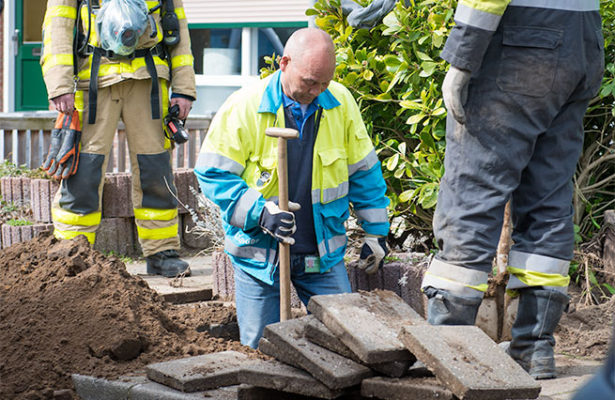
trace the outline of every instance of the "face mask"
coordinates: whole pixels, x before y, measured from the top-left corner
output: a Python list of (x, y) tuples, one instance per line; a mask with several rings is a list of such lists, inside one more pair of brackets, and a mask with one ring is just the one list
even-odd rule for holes
[(132, 54), (135, 50), (140, 36), (144, 33), (147, 28), (148, 20), (148, 10), (144, 0), (108, 0), (103, 3), (98, 13), (96, 20), (96, 27), (100, 45), (103, 49), (112, 51), (117, 55), (126, 56)]

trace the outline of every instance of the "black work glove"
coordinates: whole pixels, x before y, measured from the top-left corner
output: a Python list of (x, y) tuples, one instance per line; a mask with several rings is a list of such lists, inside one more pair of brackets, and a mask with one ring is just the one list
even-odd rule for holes
[(54, 128), (51, 134), (51, 141), (47, 157), (42, 167), (49, 175), (56, 179), (65, 179), (76, 173), (79, 161), (81, 132), (78, 111), (74, 110), (72, 114), (59, 114)]
[(364, 270), (368, 274), (373, 274), (383, 265), (384, 257), (388, 254), (388, 250), (385, 237), (380, 236), (366, 235), (364, 241), (361, 251), (358, 266), (359, 268)]
[(293, 213), (294, 211), (298, 211), (301, 207), (298, 203), (290, 202), (288, 205), (289, 211), (282, 211), (274, 201), (267, 201), (263, 209), (259, 219), (259, 224), (264, 232), (272, 236), (277, 240), (286, 244), (293, 245), (295, 241), (291, 236), (295, 233), (296, 229), (295, 217)]

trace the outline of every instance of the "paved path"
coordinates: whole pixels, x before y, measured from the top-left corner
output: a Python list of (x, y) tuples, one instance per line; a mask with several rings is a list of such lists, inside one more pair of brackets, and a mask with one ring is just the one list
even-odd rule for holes
[(149, 286), (160, 294), (168, 301), (174, 303), (186, 303), (190, 302), (212, 300), (213, 273), (212, 260), (211, 255), (196, 255), (196, 256), (181, 257), (189, 263), (192, 274), (188, 277), (167, 278), (157, 275), (148, 275), (146, 272), (146, 264), (144, 260), (125, 264), (129, 273), (139, 276), (144, 279)]

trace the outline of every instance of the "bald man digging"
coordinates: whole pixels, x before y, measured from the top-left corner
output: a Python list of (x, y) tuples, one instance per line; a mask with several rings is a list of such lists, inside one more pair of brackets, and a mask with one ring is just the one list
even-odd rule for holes
[[(350, 202), (366, 235), (359, 264), (369, 273), (376, 272), (387, 251), (385, 239), (389, 229), (386, 189), (379, 161), (360, 115), (359, 108), (348, 90), (340, 84), (332, 81), (335, 69), (335, 51), (330, 35), (318, 29), (307, 28), (296, 31), (288, 40), (280, 63), (280, 70), (271, 76), (249, 87), (243, 88), (231, 95), (215, 116), (201, 150), (195, 170), (203, 193), (220, 207), (225, 231), (225, 251), (233, 262), (235, 277), (235, 296), (241, 343), (256, 348), (265, 326), (279, 321), (278, 241), (291, 244), (291, 279), (302, 302), (306, 305), (312, 295), (345, 293), (351, 290), (344, 262), (347, 241), (344, 223), (348, 217)], [(285, 127), (300, 131), (300, 138), (288, 141), (289, 212), (278, 209), (277, 139), (265, 136), (267, 127)]]

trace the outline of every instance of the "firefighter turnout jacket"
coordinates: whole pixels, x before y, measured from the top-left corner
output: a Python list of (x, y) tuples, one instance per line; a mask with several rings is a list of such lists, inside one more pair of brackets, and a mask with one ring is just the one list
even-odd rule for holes
[[(96, 8), (93, 8), (92, 17), (88, 19), (88, 8), (85, 2), (93, 0), (49, 0), (43, 24), (43, 50), (41, 58), (42, 71), (50, 99), (75, 91), (75, 87), (81, 90), (88, 90), (92, 66), (92, 54), (78, 58), (78, 74), (75, 78), (73, 71), (73, 32), (79, 11), (82, 32), (88, 32), (88, 24), (91, 20), (89, 44), (94, 47), (99, 46), (95, 27), (96, 17)], [(173, 0), (175, 7), (175, 12), (179, 21), (181, 39), (177, 45), (168, 47), (169, 60), (162, 54), (153, 55), (157, 76), (171, 82), (171, 92), (197, 98), (194, 82), (193, 57), (191, 52), (188, 28), (182, 0)], [(102, 57), (98, 74), (98, 88), (106, 87), (128, 79), (149, 79), (151, 76), (147, 69), (144, 57), (120, 57), (113, 59)], [(151, 13), (156, 25), (156, 35), (151, 37), (152, 27), (148, 26), (146, 31), (141, 35), (137, 44), (137, 50), (154, 49), (163, 41), (163, 31), (161, 25), (161, 7)], [(149, 10), (158, 6), (160, 1), (145, 1)]]

